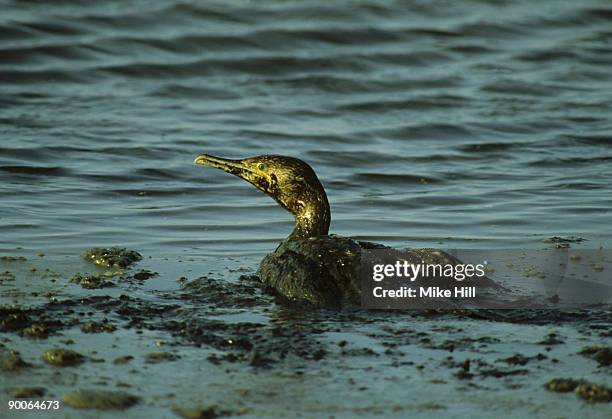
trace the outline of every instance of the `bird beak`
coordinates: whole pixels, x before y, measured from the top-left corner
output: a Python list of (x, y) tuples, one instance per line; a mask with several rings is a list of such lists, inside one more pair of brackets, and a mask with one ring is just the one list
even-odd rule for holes
[(241, 160), (236, 160), (226, 159), (210, 155), (204, 154), (200, 154), (195, 158), (193, 163), (196, 165), (207, 166), (220, 169), (228, 173), (244, 178), (245, 172), (249, 171), (246, 167)]
[(241, 160), (231, 160), (205, 154), (200, 154), (195, 158), (194, 163), (196, 165), (207, 166), (220, 169), (226, 172), (234, 175), (250, 183), (262, 191), (272, 196), (276, 199), (272, 194), (270, 189), (272, 182), (270, 178), (264, 174), (255, 170), (246, 163), (244, 162), (249, 159)]

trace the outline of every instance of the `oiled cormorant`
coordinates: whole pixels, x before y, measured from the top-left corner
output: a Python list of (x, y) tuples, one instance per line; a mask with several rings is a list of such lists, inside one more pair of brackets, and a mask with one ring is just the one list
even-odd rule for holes
[[(312, 168), (305, 162), (296, 158), (277, 155), (265, 155), (237, 160), (225, 159), (202, 153), (195, 158), (194, 164), (217, 168), (242, 178), (273, 198), (282, 207), (295, 217), (295, 227), (291, 234), (271, 253), (262, 260), (256, 275), (262, 282), (276, 290), (280, 296), (292, 301), (304, 302), (321, 307), (336, 307), (348, 304), (359, 304), (361, 300), (361, 279), (360, 270), (364, 249), (383, 249), (394, 250), (381, 245), (328, 234), (331, 217), (329, 203), (324, 189)], [(461, 263), (458, 259), (441, 251), (433, 249), (409, 249), (394, 252), (410, 263), (453, 264)], [(495, 285), (486, 276), (479, 285)]]

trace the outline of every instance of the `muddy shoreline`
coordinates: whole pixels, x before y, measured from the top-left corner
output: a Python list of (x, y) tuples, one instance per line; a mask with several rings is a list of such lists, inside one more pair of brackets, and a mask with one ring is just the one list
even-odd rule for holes
[[(286, 407), (294, 404), (305, 417), (329, 411), (335, 416), (392, 416), (436, 414), (451, 416), (460, 411), (455, 404), (458, 393), (472, 409), (487, 400), (503, 400), (510, 407), (527, 397), (531, 401), (518, 412), (547, 416), (564, 409), (584, 411), (596, 417), (609, 409), (610, 393), (611, 314), (609, 310), (474, 310), (397, 312), (348, 309), (341, 311), (319, 310), (282, 306), (241, 267), (227, 269), (227, 277), (211, 271), (205, 275), (191, 275), (199, 260), (177, 260), (189, 274), (172, 277), (156, 272), (172, 261), (138, 257), (136, 252), (121, 254), (118, 250), (105, 261), (88, 251), (86, 264), (55, 272), (45, 257), (10, 256), (2, 259), (1, 356), (5, 398), (63, 399), (63, 409), (112, 413), (127, 408), (132, 416), (144, 415), (154, 410), (181, 417), (262, 416), (289, 417)], [(407, 396), (406, 384), (430, 391), (418, 400)], [(25, 275), (38, 286), (28, 294), (19, 284)], [(295, 405), (296, 381), (304, 400)], [(156, 281), (165, 281), (165, 291), (149, 285)], [(390, 406), (380, 403), (393, 394)], [(344, 401), (338, 401), (338, 395), (352, 395)]]

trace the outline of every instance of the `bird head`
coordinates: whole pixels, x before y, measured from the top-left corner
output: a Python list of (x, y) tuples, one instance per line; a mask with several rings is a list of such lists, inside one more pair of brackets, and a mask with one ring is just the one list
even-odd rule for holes
[(282, 207), (294, 215), (296, 222), (295, 234), (309, 237), (327, 234), (330, 221), (330, 213), (328, 201), (324, 189), (314, 171), (308, 164), (298, 158), (276, 155), (265, 155), (236, 160), (222, 158), (206, 154), (199, 154), (193, 164), (217, 168), (246, 180), (257, 188), (271, 197)]

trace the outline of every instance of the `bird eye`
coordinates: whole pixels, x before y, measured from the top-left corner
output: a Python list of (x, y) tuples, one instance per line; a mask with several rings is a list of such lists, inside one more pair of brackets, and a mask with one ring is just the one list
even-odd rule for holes
[(267, 166), (265, 163), (258, 163), (257, 168), (262, 171), (265, 170), (266, 170)]

